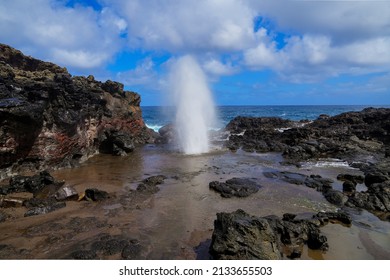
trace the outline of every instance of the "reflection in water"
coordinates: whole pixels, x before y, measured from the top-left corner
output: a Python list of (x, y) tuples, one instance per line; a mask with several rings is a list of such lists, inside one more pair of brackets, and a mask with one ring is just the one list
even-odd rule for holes
[[(279, 165), (280, 154), (255, 154), (240, 152), (217, 151), (208, 154), (195, 156), (184, 155), (149, 144), (126, 157), (114, 157), (100, 154), (77, 168), (60, 170), (52, 173), (56, 178), (76, 187), (77, 191), (81, 192), (90, 187), (97, 187), (110, 193), (111, 199), (102, 203), (79, 202), (68, 202), (67, 207), (49, 214), (33, 217), (23, 218), (23, 210), (13, 213), (16, 219), (0, 224), (0, 244), (10, 244), (16, 247), (29, 249), (34, 258), (63, 258), (75, 247), (104, 233), (127, 236), (139, 240), (143, 248), (141, 257), (149, 259), (186, 259), (207, 258), (207, 246), (212, 235), (213, 223), (218, 212), (231, 212), (240, 208), (253, 215), (261, 216), (272, 215), (281, 216), (285, 212), (293, 213), (308, 214), (320, 211), (333, 211), (337, 209), (325, 200), (322, 194), (312, 189), (264, 177), (262, 172), (276, 169), (309, 174), (318, 174), (335, 179), (338, 174), (346, 171), (344, 167), (332, 168), (301, 169)], [(305, 248), (302, 259), (360, 259), (389, 258), (390, 246), (389, 238), (390, 230), (389, 223), (381, 221), (373, 215), (364, 211), (351, 213), (355, 223), (350, 227), (334, 224), (327, 225), (321, 229), (328, 238), (330, 250), (324, 254)], [(262, 187), (257, 194), (244, 198), (223, 198), (217, 193), (209, 189), (208, 183), (215, 180), (224, 181), (233, 177), (242, 177), (253, 178)], [(162, 174), (167, 177), (159, 192), (142, 201), (135, 201), (130, 194), (145, 177)], [(82, 218), (76, 228), (81, 230), (75, 232), (69, 225), (73, 226), (73, 218)], [(46, 230), (40, 229), (46, 224)], [(35, 234), (24, 234), (35, 231)]]

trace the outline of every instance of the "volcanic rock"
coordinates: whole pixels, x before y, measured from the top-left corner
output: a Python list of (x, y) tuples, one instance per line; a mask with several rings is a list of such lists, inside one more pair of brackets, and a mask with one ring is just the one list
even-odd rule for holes
[(247, 151), (266, 152), (274, 151), (277, 152), (282, 152), (287, 162), (294, 163), (298, 163), (306, 160), (330, 157), (348, 160), (363, 159), (368, 156), (374, 156), (379, 159), (385, 155), (386, 147), (390, 146), (390, 109), (382, 108), (377, 109), (371, 108), (367, 108), (359, 112), (348, 112), (332, 117), (322, 117), (310, 123), (289, 121), (278, 118), (264, 118), (236, 117), (226, 126), (226, 130), (230, 131), (231, 135), (226, 145), (229, 149), (234, 150), (241, 148)]
[(38, 60), (24, 55), (20, 52), (6, 45), (0, 44), (0, 169), (6, 169), (7, 172), (0, 172), (5, 177), (10, 171), (33, 170), (65, 166), (71, 166), (99, 152), (110, 153), (118, 155), (131, 152), (135, 145), (154, 141), (154, 132), (145, 126), (140, 107), (140, 96), (136, 93), (124, 90), (122, 84), (111, 81), (102, 82), (95, 80), (93, 76), (85, 77), (71, 76), (66, 69), (51, 63)]
[(262, 187), (255, 182), (249, 179), (245, 178), (232, 178), (223, 183), (217, 181), (213, 181), (209, 183), (209, 187), (214, 190), (220, 193), (222, 197), (229, 198), (233, 196), (240, 197), (246, 197), (254, 193), (258, 192), (258, 190)]
[(54, 195), (55, 199), (58, 201), (67, 200), (77, 200), (79, 195), (78, 196), (78, 192), (71, 186), (66, 185), (57, 190), (57, 191)]
[(9, 186), (7, 186), (0, 188), (0, 194), (4, 194), (24, 192), (29, 192), (35, 195), (39, 193), (42, 189), (46, 187), (54, 184), (60, 186), (64, 182), (57, 182), (47, 171), (43, 171), (38, 174), (40, 175), (28, 176), (21, 176), (19, 175), (11, 177), (9, 181)]
[(247, 259), (280, 259), (284, 256), (291, 258), (298, 258), (302, 253), (302, 247), (305, 243), (310, 249), (327, 251), (328, 247), (327, 239), (320, 231), (320, 226), (324, 226), (330, 221), (338, 221), (346, 225), (350, 225), (352, 220), (346, 213), (340, 212), (333, 212), (319, 213), (315, 215), (310, 219), (296, 219), (296, 215), (288, 213), (284, 214), (282, 220), (275, 216), (261, 217), (252, 216), (240, 209), (231, 213), (217, 213), (217, 218), (214, 223), (214, 229), (210, 249), (210, 253), (214, 259), (232, 259), (236, 260)]
[(273, 171), (271, 172), (264, 172), (263, 175), (268, 178), (278, 179), (292, 184), (300, 185), (304, 185), (310, 188), (316, 189), (317, 191), (324, 192), (332, 188), (333, 181), (327, 178), (323, 178), (319, 175), (311, 175), (309, 176), (299, 173), (284, 171)]
[(85, 192), (85, 197), (83, 197), (87, 200), (94, 201), (100, 201), (105, 200), (109, 198), (109, 194), (107, 192), (100, 190), (96, 188), (92, 188), (90, 189), (86, 189)]
[(30, 209), (23, 215), (26, 217), (37, 215), (46, 214), (57, 210), (66, 207), (66, 203), (64, 202), (58, 202), (54, 200), (49, 199), (45, 200), (35, 199), (37, 198), (33, 198), (25, 202), (25, 206)]

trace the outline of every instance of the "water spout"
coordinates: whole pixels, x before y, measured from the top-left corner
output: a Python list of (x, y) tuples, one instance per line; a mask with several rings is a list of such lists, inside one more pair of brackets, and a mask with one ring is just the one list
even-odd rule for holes
[(175, 123), (180, 150), (186, 154), (199, 154), (209, 152), (209, 130), (216, 122), (216, 117), (215, 108), (211, 92), (208, 87), (205, 76), (201, 68), (195, 59), (189, 54), (178, 59), (172, 66), (170, 74), (170, 89), (176, 112)]

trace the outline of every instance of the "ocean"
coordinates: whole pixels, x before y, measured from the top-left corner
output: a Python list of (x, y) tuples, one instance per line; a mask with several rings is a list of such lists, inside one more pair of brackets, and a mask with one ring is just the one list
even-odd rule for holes
[[(218, 127), (211, 128), (217, 130), (224, 127), (233, 119), (237, 116), (268, 117), (279, 117), (292, 120), (313, 120), (322, 114), (326, 114), (332, 116), (345, 112), (352, 111), (360, 111), (368, 107), (385, 107), (389, 109), (390, 105), (377, 106), (363, 105), (304, 105), (300, 106), (296, 105), (292, 105), (288, 106), (220, 106), (216, 107), (219, 120)], [(173, 122), (174, 118), (174, 111), (173, 107), (152, 106), (143, 106), (142, 109), (144, 121), (148, 127), (158, 131), (158, 129), (165, 125)]]

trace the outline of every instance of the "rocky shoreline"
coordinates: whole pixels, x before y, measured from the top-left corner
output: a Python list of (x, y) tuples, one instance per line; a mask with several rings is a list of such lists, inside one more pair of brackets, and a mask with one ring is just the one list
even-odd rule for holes
[[(323, 114), (316, 120), (311, 122), (305, 121), (296, 122), (277, 118), (263, 118), (237, 117), (230, 122), (226, 128), (231, 134), (225, 145), (231, 150), (243, 149), (248, 152), (281, 152), (284, 159), (284, 164), (291, 164), (299, 166), (308, 161), (313, 162), (328, 158), (347, 162), (350, 166), (361, 170), (365, 175), (358, 177), (348, 174), (341, 174), (336, 178), (343, 181), (343, 192), (332, 190), (331, 181), (326, 183), (326, 187), (322, 186), (322, 182), (316, 184), (315, 188), (323, 193), (326, 199), (337, 206), (344, 206), (362, 208), (372, 212), (382, 219), (390, 221), (390, 109), (380, 108), (367, 108), (360, 112), (348, 112), (332, 117)], [(314, 174), (311, 179), (301, 174), (284, 174), (276, 172), (265, 174), (267, 176), (281, 179), (297, 184), (306, 184), (316, 179)], [(367, 190), (360, 192), (356, 191), (356, 186), (359, 181), (365, 183)]]
[[(317, 162), (324, 159), (336, 159), (347, 163), (362, 174), (340, 173), (331, 178), (311, 174), (272, 169), (250, 176), (228, 176), (217, 166), (190, 170), (188, 174), (143, 174), (136, 187), (121, 193), (101, 189), (97, 186), (90, 186), (80, 190), (64, 181), (58, 180), (49, 173), (60, 167), (74, 167), (97, 153), (127, 156), (130, 161), (136, 146), (148, 143), (158, 146), (163, 146), (174, 142), (173, 125), (164, 126), (157, 135), (143, 123), (139, 94), (123, 90), (123, 85), (112, 81), (100, 82), (91, 77), (72, 77), (64, 68), (26, 56), (11, 47), (0, 44), (0, 180), (4, 179), (0, 186), (0, 224), (23, 219), (29, 225), (29, 220), (65, 211), (70, 203), (78, 214), (61, 223), (44, 220), (23, 230), (22, 238), (38, 238), (51, 234), (43, 241), (46, 245), (58, 246), (59, 242), (69, 242), (66, 253), (52, 256), (60, 258), (81, 259), (136, 259), (145, 258), (143, 251), (148, 249), (148, 243), (128, 235), (127, 230), (117, 231), (109, 218), (99, 215), (82, 217), (83, 209), (96, 207), (100, 215), (121, 210), (128, 214), (143, 210), (143, 205), (151, 203), (160, 190), (159, 185), (170, 179), (172, 184), (183, 183), (210, 169), (217, 176), (199, 187), (207, 189), (211, 196), (216, 193), (218, 200), (238, 200), (242, 204), (262, 192), (265, 186), (258, 178), (290, 186), (302, 186), (324, 197), (337, 211), (312, 213), (310, 217), (300, 217), (298, 213), (283, 213), (282, 218), (272, 215), (258, 217), (240, 209), (229, 213), (224, 211), (217, 212), (208, 247), (208, 257), (215, 259), (299, 259), (305, 246), (313, 250), (326, 251), (331, 249), (321, 229), (329, 223), (340, 223), (348, 228), (352, 224), (351, 209), (369, 211), (385, 222), (390, 222), (390, 109), (378, 108), (368, 108), (360, 112), (348, 112), (332, 117), (323, 114), (315, 121), (292, 121), (279, 118), (265, 118), (235, 117), (220, 134), (229, 135), (223, 142), (224, 147), (234, 153), (280, 153), (282, 160), (278, 165), (300, 167), (308, 162)], [(0, 258), (35, 258), (29, 250), (0, 242)], [(73, 232), (82, 236), (83, 243), (72, 243)], [(342, 182), (342, 190), (334, 189), (335, 181)], [(232, 170), (240, 167), (240, 162), (233, 164)], [(57, 230), (63, 233), (56, 235)]]

